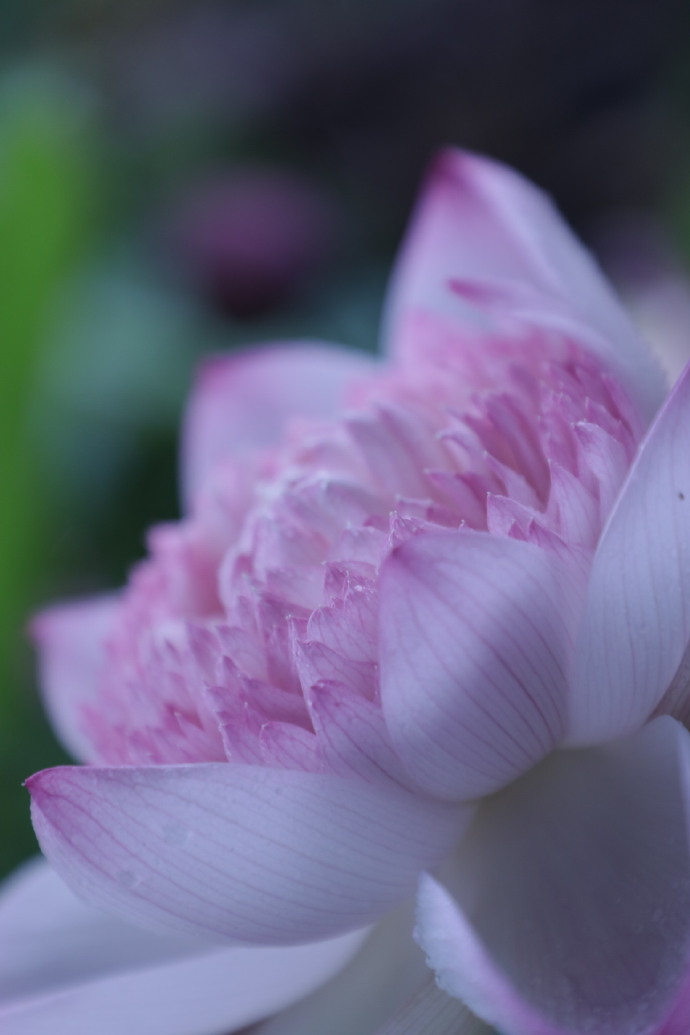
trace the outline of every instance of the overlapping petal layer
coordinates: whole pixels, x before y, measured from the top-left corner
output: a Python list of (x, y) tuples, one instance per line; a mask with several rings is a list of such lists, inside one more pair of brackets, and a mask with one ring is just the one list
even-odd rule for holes
[(381, 687), (383, 711), (394, 743), (407, 768), (422, 788), (441, 797), (472, 799), (494, 791), (519, 776), (556, 747), (563, 737), (567, 710), (568, 666), (572, 651), (572, 630), (578, 622), (582, 573), (575, 559), (569, 568), (559, 557), (530, 543), (478, 533), (417, 536), (392, 554), (381, 577)]
[(278, 445), (288, 423), (292, 419), (327, 419), (344, 405), (346, 392), (351, 379), (370, 374), (376, 362), (364, 354), (330, 345), (291, 343), (238, 353), (229, 358), (218, 357), (208, 361), (201, 370), (186, 414), (182, 474), (185, 499), (190, 503), (217, 466), (229, 457), (247, 459), (257, 452)]
[(309, 941), (366, 925), (413, 893), (419, 870), (436, 865), (458, 839), (470, 810), (415, 796), (390, 784), (380, 787), (328, 774), (227, 763), (185, 766), (98, 768), (63, 767), (36, 774), (30, 781), (34, 824), (44, 852), (72, 888), (86, 901), (112, 911), (130, 921), (144, 923), (161, 930), (184, 931), (243, 942), (275, 945)]
[[(590, 574), (585, 618), (578, 643), (570, 725), (572, 743), (592, 743), (631, 731), (648, 718), (670, 686), (690, 641), (690, 419), (690, 368), (683, 374), (642, 444), (599, 543)], [(683, 709), (681, 697), (676, 694), (668, 706)]]

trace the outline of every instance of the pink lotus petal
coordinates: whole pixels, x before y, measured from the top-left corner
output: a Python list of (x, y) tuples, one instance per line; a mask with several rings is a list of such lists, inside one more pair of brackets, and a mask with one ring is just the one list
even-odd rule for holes
[(420, 870), (436, 863), (460, 835), (468, 810), (420, 799), (390, 784), (376, 786), (328, 774), (228, 763), (173, 766), (102, 768), (63, 767), (38, 773), (29, 780), (34, 824), (42, 849), (67, 883), (86, 901), (156, 929), (188, 931), (259, 944), (302, 942), (363, 926), (411, 894)]
[(595, 743), (632, 731), (651, 714), (671, 683), (690, 638), (690, 367), (677, 384), (644, 441), (601, 538), (595, 557), (589, 582), (585, 617), (580, 636), (569, 723), (569, 740), (575, 744)]
[(291, 948), (243, 947), (212, 949), (195, 939), (157, 935), (126, 924), (90, 908), (75, 898), (48, 865), (38, 859), (14, 876), (0, 899), (0, 944), (12, 947), (0, 955), (0, 1029), (4, 1035), (35, 1035), (63, 1031), (75, 1035), (123, 1035), (198, 1035), (202, 1031), (231, 1032), (301, 998), (341, 969), (357, 951), (368, 932), (355, 932), (332, 940)]
[(346, 775), (356, 775), (365, 780), (376, 782), (389, 778), (406, 785), (407, 773), (394, 749), (380, 707), (357, 694), (352, 694), (346, 686), (332, 682), (322, 681), (314, 685), (309, 691), (309, 707), (325, 761), (334, 772)]
[(98, 675), (103, 661), (103, 645), (115, 617), (119, 598), (113, 594), (56, 606), (40, 613), (33, 620), (31, 627), (32, 636), (40, 648), (41, 680), (45, 704), (55, 729), (65, 746), (77, 759), (88, 761), (93, 759), (93, 747), (83, 728), (83, 705), (91, 701), (96, 692)]
[(589, 471), (594, 478), (599, 499), (600, 513), (600, 521), (602, 526), (611, 511), (619, 487), (623, 481), (629, 465), (623, 446), (611, 438), (602, 427), (586, 422), (579, 422), (574, 426), (573, 431), (577, 442), (578, 456), (577, 466), (580, 470)]
[(550, 466), (550, 482), (551, 486), (548, 515), (553, 522), (557, 521), (562, 536), (570, 544), (591, 548), (595, 548), (600, 528), (601, 519), (598, 499), (588, 491), (577, 477), (559, 464), (554, 462)]
[(628, 739), (600, 748), (558, 753), (508, 789), (482, 804), (447, 877), (453, 895), (426, 875), (420, 887), (418, 936), (442, 987), (490, 1023), (513, 1035), (613, 1035), (656, 1035), (690, 972), (690, 799), (690, 735), (678, 722), (663, 716)]
[(188, 407), (184, 435), (183, 474), (184, 496), (189, 504), (216, 465), (226, 457), (243, 457), (256, 450), (271, 447), (278, 443), (288, 421), (293, 417), (330, 418), (342, 406), (350, 382), (374, 370), (375, 361), (362, 353), (314, 343), (294, 344), (287, 346), (276, 346), (240, 352), (208, 361), (202, 369)]
[(552, 555), (529, 544), (476, 532), (431, 534), (417, 537), (395, 552), (384, 567), (381, 583), (381, 690), (383, 711), (395, 746), (411, 775), (427, 791), (446, 798), (471, 798), (494, 791), (522, 773), (550, 751), (561, 740), (566, 704), (566, 670), (570, 651), (569, 620), (577, 614), (577, 593), (573, 578)]
[(316, 736), (300, 727), (290, 723), (269, 721), (263, 725), (259, 734), (259, 741), (262, 754), (262, 762), (267, 765), (318, 772), (325, 768), (320, 752)]
[(348, 693), (371, 699), (377, 686), (378, 674), (375, 662), (353, 660), (318, 641), (308, 641), (297, 645), (296, 663), (302, 686), (306, 694), (314, 684), (321, 682), (336, 682), (348, 688)]
[(401, 325), (410, 313), (421, 308), (468, 322), (460, 297), (451, 287), (451, 281), (490, 285), (479, 292), (481, 306), (486, 312), (487, 304), (506, 299), (505, 306), (519, 309), (522, 316), (542, 326), (550, 324), (565, 331), (588, 332), (588, 344), (612, 365), (649, 418), (664, 397), (663, 378), (644, 343), (587, 252), (571, 233), (549, 199), (521, 176), (500, 164), (451, 149), (441, 155), (433, 167), (395, 271), (387, 313), (388, 341), (395, 352)]
[[(376, 599), (371, 587), (357, 582), (353, 578), (354, 588), (332, 606), (319, 609), (313, 612), (308, 622), (308, 640), (322, 643), (334, 653), (364, 667), (375, 664), (376, 658), (375, 622)], [(320, 668), (316, 679), (333, 676)], [(314, 661), (315, 648), (310, 659)]]

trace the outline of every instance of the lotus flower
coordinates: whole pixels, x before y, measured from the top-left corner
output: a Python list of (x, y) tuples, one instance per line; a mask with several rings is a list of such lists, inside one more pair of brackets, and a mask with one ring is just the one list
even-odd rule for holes
[[(88, 1030), (165, 1032), (228, 1032), (274, 1011), (260, 1035), (481, 1033), (493, 1024), (509, 1035), (684, 1035), (690, 1023), (690, 842), (688, 838), (690, 563), (690, 373), (666, 400), (657, 367), (593, 265), (541, 193), (505, 168), (461, 153), (447, 153), (435, 165), (397, 269), (386, 317), (386, 359), (313, 345), (274, 347), (214, 360), (203, 369), (187, 414), (183, 461), (185, 519), (152, 532), (149, 554), (120, 595), (51, 609), (36, 620), (47, 706), (61, 735), (85, 765), (47, 770), (29, 779), (36, 833), (49, 862), (86, 906), (65, 906), (64, 943), (74, 945), (77, 911), (91, 932), (60, 991), (47, 992), (37, 976), (49, 950), (40, 935), (69, 891), (40, 866), (7, 891), (4, 930), (24, 931), (23, 916), (35, 920), (30, 962), (3, 1031), (38, 1032), (58, 1003), (70, 1032), (73, 1012)], [(138, 937), (132, 923), (160, 932)]]

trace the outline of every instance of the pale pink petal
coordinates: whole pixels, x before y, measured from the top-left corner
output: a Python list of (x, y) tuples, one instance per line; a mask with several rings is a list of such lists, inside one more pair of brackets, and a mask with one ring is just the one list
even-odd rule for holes
[(599, 501), (585, 487), (580, 479), (556, 462), (552, 462), (550, 466), (551, 484), (547, 517), (559, 530), (564, 539), (570, 544), (595, 548), (600, 530), (600, 516)]
[(31, 634), (39, 649), (40, 673), (45, 705), (54, 728), (67, 749), (79, 760), (88, 761), (92, 759), (93, 750), (83, 728), (83, 706), (93, 701), (103, 660), (103, 643), (109, 632), (118, 607), (118, 598), (115, 594), (68, 603), (50, 608), (38, 614), (31, 623)]
[[(70, 1035), (203, 1035), (230, 1035), (293, 1001), (316, 984), (330, 975), (320, 969), (327, 958), (322, 949), (310, 945), (290, 948), (238, 948), (220, 951), (144, 970), (135, 970), (0, 1009), (0, 1029), (4, 1035), (50, 1035), (64, 1032)], [(295, 973), (288, 957), (292, 953), (299, 962), (299, 973)], [(309, 975), (308, 986), (300, 988), (299, 977), (303, 977)]]
[(342, 406), (351, 381), (371, 372), (376, 362), (361, 352), (315, 343), (304, 343), (255, 349), (209, 359), (201, 369), (187, 411), (183, 441), (182, 479), (185, 499), (189, 504), (213, 467), (227, 457), (243, 457), (254, 451), (269, 448), (278, 443), (288, 421), (293, 417), (331, 419)]
[(533, 321), (568, 331), (583, 332), (588, 344), (607, 358), (649, 418), (664, 395), (663, 378), (644, 343), (587, 252), (575, 238), (547, 196), (512, 170), (492, 161), (450, 149), (440, 155), (432, 169), (394, 275), (387, 312), (388, 340), (395, 351), (402, 324), (410, 313), (423, 308), (456, 319), (467, 319), (461, 293), (451, 287), (451, 282), (475, 284), (482, 309), (497, 299)]
[[(229, 1032), (303, 997), (348, 963), (368, 934), (359, 932), (316, 944), (290, 948), (237, 947), (218, 950), (197, 939), (153, 934), (88, 907), (72, 894), (46, 862), (35, 859), (5, 883), (0, 898), (0, 1029), (3, 1035), (54, 1031), (140, 1035), (196, 1035), (205, 1030)], [(48, 1027), (49, 1018), (61, 1026)]]
[(162, 936), (133, 927), (91, 908), (76, 899), (44, 861), (36, 861), (23, 868), (5, 885), (0, 903), (0, 1028), (4, 1035), (41, 1035), (62, 1030), (73, 1035), (122, 1035), (198, 1035), (202, 1032), (230, 1032), (286, 1006), (311, 992), (347, 964), (368, 935), (361, 931), (318, 943), (288, 948), (239, 947), (214, 949), (196, 939)]
[(426, 875), (419, 888), (418, 937), (442, 987), (488, 1022), (511, 1035), (613, 1035), (656, 1035), (684, 985), (690, 964), (690, 873), (689, 816), (690, 734), (676, 721), (662, 716), (629, 739), (600, 748), (558, 752), (511, 787), (483, 803), (444, 879), (451, 892)]
[(566, 669), (571, 648), (569, 627), (577, 616), (578, 597), (574, 577), (556, 557), (530, 544), (477, 532), (420, 535), (393, 553), (381, 573), (381, 690), (383, 711), (394, 744), (411, 775), (425, 790), (443, 797), (473, 798), (497, 790), (546, 755), (561, 740), (566, 704)]
[(44, 852), (66, 882), (88, 902), (155, 929), (188, 931), (253, 943), (276, 944), (308, 941), (365, 925), (411, 894), (420, 870), (437, 862), (458, 837), (468, 810), (421, 799), (387, 782), (378, 786), (334, 775), (229, 763), (209, 763), (196, 765), (106, 768), (63, 767), (38, 773), (29, 780), (35, 829)]
[(406, 785), (407, 775), (399, 757), (393, 747), (380, 707), (341, 684), (322, 680), (311, 687), (308, 696), (310, 712), (326, 764), (335, 772), (345, 775), (357, 775), (366, 780), (376, 782), (389, 777)]
[(67, 1032), (71, 1035), (122, 1035), (123, 1031), (131, 1035), (229, 1035), (294, 1002), (327, 979), (348, 958), (341, 949), (345, 940), (350, 939), (348, 955), (353, 951), (355, 936), (351, 934), (332, 941), (288, 948), (237, 948), (221, 950), (148, 968), (112, 974), (94, 981), (0, 1007), (0, 1029), (4, 1035), (51, 1035), (55, 1032)]
[(646, 437), (602, 535), (593, 563), (575, 673), (568, 738), (575, 744), (595, 743), (632, 731), (651, 714), (670, 685), (690, 638), (690, 368), (686, 369)]
[(302, 687), (307, 691), (318, 682), (336, 682), (349, 688), (350, 696), (372, 698), (377, 684), (377, 670), (375, 660), (367, 661), (353, 660), (343, 653), (338, 652), (318, 641), (310, 641), (297, 644), (296, 657), (296, 664)]
[(376, 1035), (423, 1035), (492, 1035), (492, 1030), (471, 1012), (458, 1000), (450, 997), (439, 988), (432, 979), (428, 978), (423, 985), (404, 1005), (399, 1012), (377, 1031)]
[(166, 936), (136, 928), (86, 905), (76, 898), (45, 860), (38, 858), (28, 863), (4, 882), (0, 896), (0, 967), (0, 1004), (38, 994), (46, 994), (73, 983), (92, 980), (110, 972), (159, 964), (208, 949), (209, 945), (189, 937), (174, 935)]

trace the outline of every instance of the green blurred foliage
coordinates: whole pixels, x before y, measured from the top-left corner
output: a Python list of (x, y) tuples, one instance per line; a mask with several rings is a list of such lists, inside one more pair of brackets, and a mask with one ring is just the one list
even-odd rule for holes
[(0, 484), (3, 488), (0, 515), (0, 779), (3, 829), (17, 829), (17, 837), (0, 843), (0, 870), (25, 854), (31, 844), (28, 823), (19, 819), (20, 810), (26, 811), (26, 795), (16, 792), (21, 778), (40, 762), (38, 747), (51, 743), (35, 717), (36, 704), (25, 696), (27, 658), (23, 630), (27, 612), (39, 597), (53, 513), (30, 417), (36, 382), (52, 339), (49, 333), (61, 296), (82, 255), (94, 226), (94, 179), (86, 107), (58, 77), (46, 72), (24, 72), (6, 77), (0, 85), (0, 286)]
[[(159, 172), (157, 148), (141, 148), (139, 170), (133, 168), (131, 151), (106, 131), (101, 114), (71, 82), (44, 70), (22, 71), (0, 81), (0, 476), (3, 502), (0, 518), (0, 876), (36, 849), (22, 782), (32, 771), (69, 760), (52, 736), (37, 697), (35, 666), (24, 629), (30, 613), (50, 600), (101, 591), (121, 583), (143, 548), (145, 529), (154, 521), (173, 518), (178, 513), (176, 440), (183, 403), (198, 355), (259, 341), (311, 337), (373, 348), (386, 269), (375, 259), (274, 314), (247, 323), (219, 319), (157, 265), (148, 235), (155, 206), (154, 188), (173, 174)], [(167, 163), (180, 175), (180, 162)]]
[[(36, 379), (47, 343), (52, 339), (48, 333), (59, 298), (84, 246), (92, 219), (93, 178), (87, 153), (85, 128), (78, 116), (78, 107), (62, 86), (49, 77), (25, 75), (5, 82), (0, 102), (0, 283), (3, 289), (0, 310), (0, 464), (4, 503), (0, 515), (0, 657), (5, 658), (16, 633), (16, 624), (31, 595), (30, 585), (40, 571), (41, 559), (37, 546), (44, 537), (40, 532), (50, 518), (37, 465), (28, 416)], [(0, 698), (0, 709), (7, 700), (6, 692)]]

